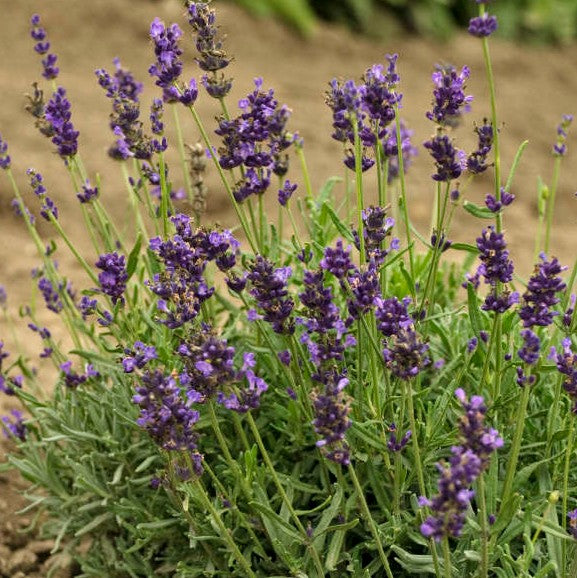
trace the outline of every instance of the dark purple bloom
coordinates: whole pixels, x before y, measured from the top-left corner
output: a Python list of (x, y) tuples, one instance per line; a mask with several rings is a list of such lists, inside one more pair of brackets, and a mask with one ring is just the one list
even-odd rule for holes
[(0, 134), (0, 168), (6, 170), (10, 168), (11, 164), (11, 157), (7, 154), (8, 148), (7, 144), (2, 138)]
[(218, 402), (228, 409), (241, 413), (245, 413), (260, 406), (260, 398), (264, 392), (268, 389), (267, 383), (260, 377), (255, 374), (252, 368), (255, 366), (254, 353), (245, 353), (243, 357), (243, 365), (241, 369), (237, 374), (236, 379), (246, 381), (247, 385), (236, 392), (226, 395), (220, 391), (217, 396)]
[(323, 258), (320, 262), (320, 267), (330, 272), (339, 279), (345, 278), (351, 270), (354, 270), (354, 265), (351, 260), (350, 255), (351, 250), (350, 246), (345, 249), (344, 250), (342, 240), (339, 239), (336, 244), (336, 248), (326, 247)]
[(146, 345), (140, 341), (136, 341), (132, 350), (128, 349), (125, 350), (126, 356), (122, 361), (123, 368), (125, 373), (130, 373), (137, 369), (141, 369), (150, 361), (157, 358), (157, 352), (154, 346)]
[(61, 286), (55, 289), (51, 281), (43, 276), (38, 279), (38, 288), (41, 292), (47, 308), (56, 313), (60, 313), (64, 307), (60, 294), (63, 287)]
[(383, 351), (383, 356), (390, 371), (398, 378), (404, 380), (408, 380), (416, 376), (426, 366), (430, 364), (430, 359), (427, 354), (429, 347), (421, 339), (412, 326), (407, 327), (400, 327), (399, 331), (389, 338)]
[(496, 313), (503, 313), (515, 304), (519, 302), (519, 292), (513, 292), (503, 291), (498, 295), (493, 291), (486, 296), (484, 304), (482, 305), (482, 309), (486, 311), (493, 311)]
[(380, 293), (380, 283), (378, 270), (374, 261), (370, 261), (367, 266), (360, 269), (355, 268), (347, 278), (347, 284), (351, 294), (351, 298), (347, 299), (347, 304), (350, 315), (353, 319), (357, 319), (363, 314), (371, 310), (374, 306), (375, 300)]
[(262, 172), (250, 167), (246, 172), (244, 180), (240, 181), (234, 188), (233, 193), (235, 200), (240, 203), (242, 202), (252, 195), (261, 195), (265, 193), (270, 184), (271, 171)]
[(281, 206), (286, 206), (288, 202), (297, 188), (297, 184), (290, 183), (290, 180), (285, 180), (284, 184), (282, 189), (279, 189), (278, 194), (278, 201)]
[(292, 358), (289, 350), (284, 350), (282, 351), (281, 351), (277, 354), (278, 358), (284, 366), (289, 366)]
[(75, 389), (80, 385), (86, 383), (91, 378), (98, 378), (100, 375), (91, 364), (87, 364), (85, 368), (85, 372), (80, 374), (72, 370), (72, 361), (68, 361), (61, 364), (60, 367), (63, 373), (65, 385), (71, 389)]
[(247, 280), (246, 275), (239, 276), (234, 273), (230, 273), (225, 279), (225, 281), (230, 290), (236, 293), (240, 294), (245, 289)]
[(102, 254), (96, 263), (96, 267), (102, 270), (98, 277), (101, 291), (110, 297), (113, 303), (124, 302), (123, 294), (126, 289), (126, 283), (128, 279), (126, 271), (126, 261), (124, 255), (120, 255), (116, 252), (106, 254)]
[(199, 413), (189, 408), (189, 404), (183, 397), (175, 379), (171, 377), (166, 377), (158, 370), (154, 372), (146, 372), (141, 379), (141, 384), (136, 387), (136, 393), (132, 401), (142, 409), (136, 423), (145, 430), (162, 449), (169, 451), (186, 451), (199, 459), (193, 461), (198, 467), (197, 475), (202, 474), (201, 459), (197, 449), (198, 435), (195, 430), (195, 425), (199, 418)]
[(477, 337), (472, 337), (467, 343), (467, 352), (469, 353), (473, 353), (476, 349), (478, 344), (478, 340)]
[(65, 88), (59, 87), (47, 104), (44, 112), (44, 116), (52, 131), (51, 142), (57, 146), (58, 152), (61, 157), (72, 157), (77, 153), (79, 132), (74, 130), (74, 127), (71, 121), (71, 106), (69, 101), (66, 96)]
[(202, 70), (214, 73), (219, 70), (226, 68), (232, 59), (231, 57), (227, 55), (224, 49), (222, 40), (218, 36), (218, 27), (216, 24), (216, 15), (214, 9), (211, 9), (208, 2), (191, 2), (188, 6), (189, 23), (197, 35), (196, 40), (196, 47), (200, 55), (196, 60)]
[(570, 328), (572, 325), (575, 305), (577, 298), (576, 294), (572, 294), (570, 300), (570, 304), (563, 316), (563, 320), (562, 321), (564, 326)]
[(43, 184), (43, 178), (41, 174), (30, 168), (26, 172), (30, 179), (30, 185), (36, 195), (41, 199), (42, 203), (40, 213), (45, 220), (50, 221), (50, 214), (57, 220), (58, 218), (58, 210), (52, 199), (46, 195), (46, 189)]
[(431, 500), (421, 496), (419, 500), (420, 506), (429, 506), (433, 512), (421, 525), (420, 529), (423, 536), (433, 539), (439, 543), (446, 536), (458, 537), (461, 533), (464, 524), (466, 512), (474, 493), (470, 487), (481, 472), (481, 459), (471, 450), (463, 450), (459, 447), (454, 447), (448, 465), (440, 463), (436, 465), (440, 475), (438, 486), (439, 493)]
[(201, 81), (207, 92), (212, 98), (219, 99), (223, 99), (229, 93), (232, 88), (232, 78), (226, 78), (223, 74), (217, 75), (215, 75), (210, 77), (206, 75), (202, 77)]
[(38, 54), (46, 57), (42, 59), (43, 71), (42, 75), (45, 79), (50, 80), (57, 78), (60, 69), (56, 66), (57, 56), (54, 54), (49, 53), (50, 48), (50, 44), (47, 38), (46, 30), (40, 26), (40, 16), (36, 14), (31, 17), (31, 30), (30, 34), (32, 38), (36, 43), (34, 49)]
[(407, 430), (407, 431), (399, 441), (397, 438), (397, 429), (396, 424), (392, 423), (388, 428), (389, 432), (389, 438), (387, 442), (387, 447), (390, 451), (394, 453), (398, 453), (402, 451), (409, 441), (412, 436), (411, 430)]
[(464, 93), (466, 81), (470, 74), (469, 68), (464, 66), (459, 74), (452, 65), (442, 66), (438, 65), (436, 71), (432, 74), (432, 79), (435, 86), (434, 95), (433, 107), (432, 111), (426, 113), (427, 118), (435, 122), (441, 126), (456, 126), (459, 122), (463, 113), (470, 111), (470, 103), (473, 97)]
[(487, 408), (481, 396), (472, 396), (469, 400), (463, 389), (460, 388), (455, 391), (456, 398), (460, 401), (464, 413), (459, 420), (459, 427), (461, 446), (465, 449), (473, 451), (481, 460), (481, 466), (483, 470), (487, 469), (489, 462), (489, 458), (492, 453), (503, 446), (504, 442), (497, 431), (484, 425), (484, 421), (487, 413)]
[(191, 106), (195, 103), (198, 96), (198, 87), (195, 79), (193, 77), (189, 82), (188, 86), (183, 86), (180, 93), (179, 100), (183, 105), (187, 106)]
[(23, 414), (17, 410), (11, 410), (11, 416), (6, 415), (1, 417), (2, 425), (2, 430), (6, 438), (14, 437), (24, 441), (26, 437), (27, 429), (24, 423)]
[(438, 236), (437, 231), (434, 231), (431, 236), (430, 241), (431, 247), (436, 250), (439, 250), (440, 252), (444, 252), (450, 248), (452, 244), (452, 240), (446, 239), (444, 233), (439, 234)]
[(155, 98), (152, 103), (150, 110), (150, 114), (151, 130), (155, 135), (162, 136), (164, 132), (163, 113), (164, 115), (164, 104), (162, 100)]
[(324, 391), (315, 390), (312, 395), (313, 406), (315, 415), (313, 423), (315, 431), (322, 438), (315, 444), (321, 448), (327, 459), (347, 466), (350, 462), (349, 450), (345, 440), (345, 433), (352, 424), (349, 418), (350, 408), (350, 402), (343, 392), (349, 381), (346, 377), (334, 372), (325, 376)]
[(523, 345), (518, 352), (519, 357), (526, 363), (532, 365), (536, 363), (539, 359), (541, 343), (537, 335), (527, 328), (520, 333), (524, 341)]
[(501, 197), (499, 201), (493, 194), (487, 194), (485, 198), (485, 204), (490, 211), (494, 213), (498, 213), (503, 207), (508, 206), (514, 201), (515, 195), (506, 191), (503, 186), (501, 189)]
[(396, 72), (396, 62), (398, 58), (398, 54), (386, 55), (389, 65), (385, 74), (383, 65), (379, 64), (374, 65), (366, 71), (363, 80), (364, 84), (360, 87), (361, 105), (363, 109), (374, 124), (380, 139), (383, 135), (381, 133), (395, 118), (395, 105), (401, 102), (402, 95), (396, 92), (396, 87), (399, 81), (398, 75)]
[(572, 413), (577, 416), (577, 356), (572, 350), (571, 338), (566, 338), (562, 341), (563, 351), (559, 353), (553, 346), (549, 356), (555, 363), (559, 372), (564, 376), (563, 387), (573, 401)]
[(90, 203), (92, 200), (97, 198), (99, 193), (98, 187), (91, 187), (90, 181), (86, 180), (82, 187), (82, 193), (77, 193), (77, 197), (82, 204)]
[(566, 141), (568, 133), (568, 130), (573, 120), (573, 115), (563, 115), (562, 120), (560, 124), (557, 129), (557, 141), (553, 148), (553, 154), (556, 156), (564, 156), (566, 153)]
[(78, 304), (78, 308), (82, 315), (83, 319), (87, 320), (87, 317), (95, 313), (96, 313), (97, 304), (97, 300), (84, 295)]
[(115, 99), (119, 97), (125, 98), (133, 102), (137, 103), (140, 95), (143, 89), (143, 84), (137, 81), (129, 70), (122, 67), (120, 60), (114, 57), (113, 63), (116, 69), (112, 77), (105, 69), (99, 69), (95, 71), (100, 86), (106, 90), (106, 95), (108, 98)]
[(440, 133), (425, 142), (423, 146), (428, 149), (435, 162), (437, 172), (432, 177), (435, 181), (446, 182), (458, 178), (461, 174), (464, 168), (466, 162), (463, 151), (455, 149), (450, 138), (446, 135)]
[[(399, 243), (398, 239), (392, 239), (389, 246), (385, 247), (384, 243), (387, 238), (391, 236), (395, 221), (391, 218), (386, 216), (386, 209), (378, 206), (370, 206), (362, 210), (363, 234), (364, 238), (365, 256), (368, 261), (374, 261), (377, 266), (381, 265), (384, 260), (390, 251), (398, 249)], [(357, 230), (353, 230), (353, 236), (355, 241), (355, 245), (360, 251), (360, 242)]]
[(494, 134), (492, 124), (485, 118), (482, 126), (475, 126), (475, 132), (478, 138), (478, 142), (477, 149), (470, 154), (467, 159), (467, 170), (473, 174), (479, 174), (485, 171), (488, 167), (486, 160), (492, 148), (494, 138)]
[(481, 38), (490, 36), (492, 34), (498, 29), (498, 22), (496, 16), (485, 13), (482, 15), (477, 17), (471, 18), (468, 28), (468, 32), (473, 36)]
[(377, 327), (382, 334), (386, 337), (398, 334), (403, 329), (408, 329), (413, 325), (413, 321), (408, 312), (407, 307), (411, 301), (410, 296), (400, 301), (395, 297), (384, 299), (378, 296), (375, 300), (375, 316), (377, 320)]
[(542, 253), (540, 257), (542, 262), (536, 266), (533, 274), (529, 280), (526, 291), (523, 296), (523, 306), (518, 314), (523, 321), (523, 327), (548, 326), (553, 322), (553, 317), (560, 313), (551, 310), (560, 300), (555, 294), (565, 290), (566, 286), (559, 274), (568, 268), (560, 265), (556, 257), (549, 262)]
[(294, 305), (294, 301), (288, 296), (287, 281), (292, 273), (291, 267), (274, 268), (272, 263), (266, 258), (259, 255), (249, 267), (249, 273), (247, 277), (251, 284), (250, 294), (256, 299), (259, 307), (264, 312), (264, 319), (272, 325), (274, 332), (282, 334), (292, 334), (294, 330), (294, 321), (291, 316)]
[(168, 27), (158, 18), (155, 18), (150, 27), (150, 36), (154, 43), (154, 49), (156, 58), (156, 62), (149, 67), (149, 74), (157, 79), (155, 84), (164, 90), (164, 101), (178, 100), (174, 92), (175, 84), (179, 78), (182, 71), (182, 62), (180, 58), (182, 51), (178, 44), (179, 39), (182, 35), (182, 31), (177, 24), (173, 24)]

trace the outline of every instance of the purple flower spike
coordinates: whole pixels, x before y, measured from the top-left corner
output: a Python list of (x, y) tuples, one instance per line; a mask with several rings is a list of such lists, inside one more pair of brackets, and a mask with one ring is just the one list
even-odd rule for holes
[(467, 159), (467, 170), (473, 174), (479, 174), (485, 171), (489, 166), (486, 161), (488, 155), (492, 148), (494, 137), (493, 125), (485, 118), (482, 126), (475, 126), (475, 132), (478, 138), (478, 142), (477, 149), (471, 153)]
[(6, 438), (14, 437), (24, 441), (26, 437), (27, 430), (24, 421), (23, 414), (17, 410), (11, 410), (11, 416), (2, 416), (1, 421), (2, 421), (1, 428)]
[(563, 115), (562, 120), (560, 124), (557, 129), (557, 134), (558, 136), (557, 141), (553, 148), (553, 154), (556, 156), (565, 156), (567, 148), (566, 146), (566, 142), (568, 134), (568, 130), (573, 120), (573, 115)]
[(541, 345), (540, 340), (537, 335), (527, 328), (521, 332), (524, 343), (522, 347), (518, 352), (519, 357), (527, 364), (532, 365), (538, 361), (540, 353), (540, 347)]
[(423, 146), (428, 149), (435, 162), (437, 172), (432, 176), (433, 180), (441, 182), (447, 182), (460, 176), (466, 165), (466, 160), (464, 152), (455, 148), (452, 143), (451, 139), (446, 135), (440, 133), (425, 142)]
[(182, 51), (178, 45), (178, 41), (182, 35), (182, 31), (177, 24), (173, 24), (168, 27), (158, 18), (155, 18), (150, 27), (150, 36), (153, 41), (155, 54), (157, 60), (149, 69), (149, 74), (157, 79), (155, 84), (164, 90), (164, 100), (169, 101), (176, 100), (178, 93), (174, 92), (175, 84), (179, 78), (182, 71), (182, 62), (180, 58)]
[(320, 267), (330, 272), (339, 279), (343, 279), (354, 267), (350, 257), (351, 250), (350, 246), (345, 249), (344, 250), (342, 240), (339, 239), (336, 244), (336, 248), (327, 247), (325, 250), (324, 256), (320, 263)]
[(577, 508), (567, 513), (568, 525), (568, 530), (571, 536), (577, 541)]
[(565, 338), (562, 343), (563, 348), (562, 352), (558, 352), (553, 346), (549, 358), (555, 362), (558, 371), (564, 376), (563, 387), (573, 401), (572, 413), (577, 416), (577, 356), (572, 350), (572, 346), (570, 338)]
[(545, 255), (541, 254), (541, 263), (536, 266), (535, 270), (528, 283), (527, 290), (523, 296), (523, 306), (518, 314), (523, 321), (523, 327), (548, 326), (553, 322), (553, 317), (560, 313), (550, 310), (561, 300), (555, 295), (565, 290), (566, 285), (559, 275), (568, 268), (561, 266), (556, 257), (548, 261)]
[(74, 130), (74, 127), (71, 121), (71, 106), (69, 101), (66, 96), (65, 88), (59, 87), (46, 106), (45, 111), (45, 118), (51, 128), (52, 143), (57, 146), (58, 152), (61, 157), (72, 157), (77, 153), (79, 132)]
[(102, 270), (98, 277), (100, 287), (102, 292), (111, 297), (113, 303), (115, 304), (119, 301), (124, 302), (123, 294), (126, 288), (126, 282), (128, 278), (126, 271), (126, 264), (124, 255), (120, 255), (117, 252), (101, 255), (96, 263), (96, 267)]
[(3, 140), (0, 134), (0, 168), (6, 170), (10, 168), (11, 164), (11, 157), (7, 154), (8, 148), (7, 143)]
[(50, 44), (47, 38), (46, 30), (40, 26), (40, 16), (36, 14), (31, 17), (31, 29), (30, 34), (32, 38), (36, 43), (34, 49), (40, 56), (46, 56), (42, 59), (43, 71), (42, 76), (48, 80), (52, 80), (58, 77), (59, 69), (56, 65), (57, 55), (49, 53), (50, 48)]
[(496, 16), (485, 13), (481, 16), (475, 17), (470, 20), (468, 28), (468, 32), (473, 36), (480, 38), (487, 37), (494, 33), (498, 27), (498, 22)]
[(86, 180), (86, 181), (82, 186), (82, 193), (77, 193), (77, 197), (79, 201), (83, 204), (90, 203), (92, 200), (97, 198), (99, 193), (98, 187), (91, 187), (90, 181)]
[(470, 111), (470, 103), (473, 97), (464, 93), (466, 82), (470, 74), (469, 68), (464, 66), (459, 74), (453, 66), (449, 65), (447, 66), (438, 66), (432, 77), (433, 82), (435, 86), (434, 95), (433, 107), (432, 111), (426, 113), (427, 118), (435, 122), (441, 126), (456, 126), (459, 122), (463, 113)]
[(287, 206), (288, 202), (297, 188), (297, 184), (292, 184), (289, 180), (285, 180), (283, 188), (278, 191), (278, 201), (281, 206)]

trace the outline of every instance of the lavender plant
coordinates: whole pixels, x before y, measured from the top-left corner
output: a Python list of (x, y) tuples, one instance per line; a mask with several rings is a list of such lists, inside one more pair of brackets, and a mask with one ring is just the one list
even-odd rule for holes
[[(16, 206), (38, 250), (37, 293), (67, 331), (70, 346), (54, 341), (50, 328), (39, 326), (34, 306), (21, 308), (24, 323), (41, 338), (41, 364), (0, 346), (0, 393), (18, 398), (23, 407), (2, 418), (1, 429), (15, 442), (8, 463), (30, 481), (30, 507), (42, 511), (43, 532), (77, 559), (84, 576), (439, 576), (574, 576), (577, 499), (574, 472), (577, 363), (573, 288), (577, 261), (569, 273), (548, 251), (553, 219), (543, 220), (539, 261), (527, 283), (516, 278), (503, 223), (514, 199), (511, 187), (524, 142), (505, 182), (498, 151), (501, 135), (488, 46), (497, 21), (482, 1), (468, 31), (478, 38), (485, 56), (492, 117), (471, 125), (479, 144), (470, 154), (458, 147), (456, 126), (466, 126), (473, 106), (466, 88), (469, 68), (437, 67), (432, 75), (432, 136), (422, 144), (432, 159), (435, 202), (432, 231), (417, 233), (409, 219), (406, 172), (417, 149), (400, 115), (402, 55), (386, 55), (386, 64), (369, 67), (360, 80), (330, 81), (327, 100), (333, 114), (333, 138), (343, 144), (343, 169), (355, 183), (339, 204), (334, 181), (317, 193), (311, 189), (302, 140), (290, 125), (290, 111), (259, 78), (235, 114), (226, 99), (233, 81), (221, 71), (231, 64), (211, 4), (187, 1), (184, 5), (196, 46), (201, 78), (182, 81), (183, 33), (179, 25), (154, 20), (149, 31), (155, 53), (149, 71), (160, 92), (151, 105), (149, 130), (140, 117), (142, 84), (116, 60), (114, 74), (98, 69), (96, 78), (113, 105), (109, 121), (114, 140), (108, 154), (124, 174), (134, 216), (134, 230), (120, 234), (80, 158), (84, 148), (64, 87), (57, 86), (56, 56), (51, 53), (41, 62), (51, 98), (36, 84), (29, 108), (41, 133), (50, 139), (67, 170), (98, 257), (92, 264), (73, 246), (38, 170), (28, 169), (33, 197), (18, 190), (6, 141), (0, 139), (0, 165), (14, 189)], [(189, 114), (193, 128), (177, 132), (192, 140), (198, 133), (203, 143), (190, 145), (186, 190), (178, 195), (169, 179), (163, 109)], [(218, 173), (238, 218), (238, 231), (222, 230), (201, 221), (207, 197), (202, 175), (209, 161)], [(481, 228), (474, 244), (451, 243), (450, 224), (461, 210), (492, 223)], [(59, 251), (70, 251), (85, 272), (86, 286), (75, 290), (55, 262)], [(466, 199), (468, 182), (484, 171), (492, 174), (494, 186), (483, 207)], [(210, 130), (194, 106), (199, 98), (220, 100), (223, 114)], [(566, 147), (571, 116), (565, 115), (555, 145), (555, 187)], [(61, 240), (46, 248), (37, 228), (36, 212), (50, 223)], [(377, 171), (378, 205), (365, 204), (364, 172)], [(51, 50), (37, 15), (32, 17), (32, 37), (41, 56)], [(278, 222), (268, 220), (262, 197), (273, 194), (279, 205)], [(460, 267), (444, 261), (447, 251), (462, 251), (469, 256)], [(303, 236), (293, 212), (296, 206), (309, 234)], [(549, 196), (545, 210), (553, 215), (554, 195)], [(57, 374), (48, 394), (45, 376)], [(293, 231), (281, 236), (286, 218)]]

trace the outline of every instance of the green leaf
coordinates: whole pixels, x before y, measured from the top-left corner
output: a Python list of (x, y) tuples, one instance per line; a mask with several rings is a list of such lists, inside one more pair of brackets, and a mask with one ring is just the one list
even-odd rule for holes
[(496, 214), (488, 209), (488, 208), (477, 205), (468, 201), (464, 201), (463, 207), (467, 212), (476, 217), (482, 219), (494, 219)]
[(426, 554), (416, 555), (418, 554), (411, 554), (399, 546), (393, 545), (390, 549), (398, 556), (397, 560), (404, 568), (410, 572), (418, 574), (425, 572), (435, 574), (435, 570), (432, 555)]
[(90, 522), (83, 527), (74, 534), (75, 537), (79, 537), (92, 531), (102, 524), (114, 517), (113, 512), (106, 512), (96, 517)]
[(341, 236), (349, 242), (354, 243), (354, 240), (350, 229), (338, 216), (332, 207), (327, 203), (329, 202), (324, 202), (322, 206), (322, 212), (328, 214), (328, 215), (339, 232)]
[(277, 530), (282, 530), (295, 541), (302, 542), (302, 538), (292, 525), (285, 521), (280, 515), (275, 512), (268, 506), (256, 501), (251, 501), (250, 505), (257, 510), (271, 523), (275, 525)]
[(479, 332), (482, 330), (481, 317), (479, 310), (479, 301), (474, 288), (471, 283), (467, 283), (468, 310), (470, 322), (475, 335), (479, 335)]
[(335, 571), (340, 558), (340, 554), (343, 546), (346, 530), (337, 530), (333, 535), (330, 542), (325, 560), (325, 568), (330, 572)]
[(453, 243), (450, 247), (451, 250), (465, 251), (476, 255), (480, 253), (477, 247), (473, 245), (465, 243)]
[(134, 246), (130, 253), (127, 261), (126, 272), (128, 280), (132, 277), (136, 269), (141, 248), (142, 244), (142, 233), (139, 232)]

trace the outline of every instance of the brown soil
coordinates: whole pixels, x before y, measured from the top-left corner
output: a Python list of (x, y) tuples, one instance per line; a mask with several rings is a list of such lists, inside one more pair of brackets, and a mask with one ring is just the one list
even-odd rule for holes
[[(340, 146), (330, 139), (330, 114), (323, 102), (323, 93), (331, 77), (358, 78), (369, 65), (382, 61), (385, 53), (398, 52), (403, 93), (403, 115), (415, 131), (414, 142), (420, 144), (429, 137), (433, 127), (423, 116), (431, 101), (430, 73), (437, 62), (471, 66), (469, 92), (475, 95), (473, 111), (457, 134), (458, 144), (469, 151), (473, 147), (472, 122), (490, 114), (480, 43), (462, 33), (445, 45), (402, 35), (379, 41), (356, 37), (341, 28), (322, 26), (308, 42), (298, 38), (278, 23), (255, 19), (232, 5), (216, 1), (221, 23), (228, 36), (227, 47), (236, 57), (230, 72), (236, 77), (232, 103), (252, 88), (252, 78), (262, 75), (266, 86), (274, 87), (279, 100), (295, 110), (290, 126), (303, 135), (314, 187), (318, 187), (330, 176), (343, 173)], [(152, 59), (147, 35), (150, 21), (156, 16), (185, 25), (178, 0), (155, 2), (143, 0), (44, 0), (41, 13), (62, 71), (58, 82), (67, 88), (73, 107), (73, 122), (81, 132), (81, 155), (90, 173), (101, 175), (103, 201), (122, 226), (127, 201), (119, 170), (105, 155), (112, 138), (107, 125), (109, 105), (92, 72), (101, 66), (112, 70), (112, 59), (117, 56), (143, 81)], [(550, 150), (561, 114), (576, 112), (577, 77), (574, 73), (575, 45), (560, 48), (522, 46), (495, 40), (492, 45), (501, 123), (503, 163), (505, 177), (518, 145), (525, 139), (530, 140), (512, 189), (518, 198), (505, 217), (506, 230), (518, 271), (525, 277), (531, 269), (536, 219), (536, 193), (538, 176), (550, 182), (552, 166)], [(32, 166), (43, 174), (50, 195), (57, 201), (64, 225), (90, 261), (95, 260), (84, 231), (80, 211), (65, 170), (48, 141), (39, 135), (24, 110), (25, 94), (34, 80), (40, 80), (40, 64), (28, 35), (28, 19), (39, 7), (35, 0), (0, 1), (0, 31), (2, 104), (0, 108), (0, 134), (8, 143), (20, 190), (28, 192), (25, 169)], [(16, 318), (18, 307), (30, 297), (30, 271), (37, 263), (34, 247), (21, 220), (14, 217), (9, 205), (13, 195), (7, 179), (0, 176), (0, 282), (8, 290), (10, 315)], [(0, 477), (0, 576), (42, 575), (46, 551), (33, 534), (26, 550), (26, 540), (15, 530), (23, 524), (15, 520), (14, 511), (24, 504), (17, 494), (23, 485), (14, 474), (2, 473)], [(574, 194), (577, 177), (574, 140), (570, 138), (568, 158), (559, 184), (553, 253), (570, 266), (575, 256), (573, 233), (577, 215)], [(433, 196), (431, 160), (422, 148), (408, 176), (411, 218), (426, 233)], [(13, 355), (20, 351), (36, 357), (41, 342), (24, 327), (14, 337), (5, 317), (0, 317), (0, 335)], [(233, 226), (234, 216), (214, 175), (209, 175), (209, 218)], [(471, 243), (483, 225), (459, 212), (450, 237)], [(59, 265), (81, 288), (91, 286), (63, 249)], [(467, 197), (479, 203), (490, 188), (489, 176), (477, 180), (467, 191)], [(219, 111), (203, 94), (198, 104), (202, 117), (210, 121)], [(192, 58), (193, 47), (188, 35), (185, 77), (197, 73)], [(182, 115), (187, 141), (198, 141), (197, 129)], [(16, 407), (11, 399), (0, 399), (0, 414)], [(53, 327), (55, 315), (39, 312), (39, 321)], [(146, 80), (145, 103), (155, 94), (152, 82)], [(177, 186), (181, 180), (175, 158), (171, 175)], [(40, 223), (40, 231), (48, 238), (51, 232)], [(295, 163), (293, 178), (301, 178)], [(8, 443), (0, 447), (0, 459)], [(368, 191), (375, 189), (369, 180)]]

